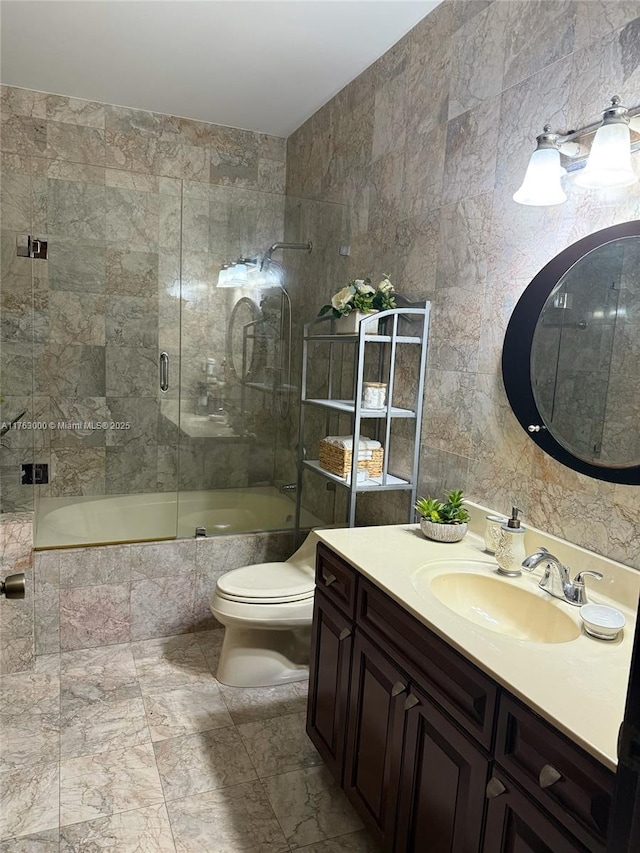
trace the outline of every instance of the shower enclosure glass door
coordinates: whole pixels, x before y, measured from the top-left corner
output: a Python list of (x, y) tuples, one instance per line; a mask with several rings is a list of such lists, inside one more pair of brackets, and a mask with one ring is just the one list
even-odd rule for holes
[(48, 419), (47, 399), (34, 398), (34, 350), (43, 333), (40, 305), (47, 285), (42, 275), (43, 260), (34, 261), (26, 255), (28, 234), (33, 233), (33, 198), (29, 159), (16, 156), (3, 156), (0, 189), (0, 219), (2, 227), (0, 245), (0, 513), (32, 512), (34, 507), (34, 487), (23, 481), (23, 465), (46, 461), (45, 449), (49, 438), (46, 429), (33, 429), (32, 425)]
[[(1, 439), (2, 511), (35, 510), (36, 547), (43, 548), (191, 537), (202, 527), (207, 535), (293, 528), (295, 512), (295, 467), (300, 325), (346, 277), (346, 263), (338, 252), (345, 239), (343, 207), (285, 198), (284, 194), (231, 185), (202, 183), (89, 166), (36, 160), (30, 173), (18, 159), (3, 170), (3, 233), (2, 420), (20, 415), (39, 430), (11, 430)], [(16, 239), (28, 234), (47, 241), (47, 259), (17, 258)], [(335, 495), (324, 494), (301, 520), (306, 527), (329, 521)], [(267, 248), (283, 240), (314, 245), (313, 251), (280, 251), (260, 269)], [(22, 464), (41, 466), (42, 480), (31, 487), (22, 483)]]
[[(341, 245), (349, 243), (345, 233), (347, 219), (343, 205), (315, 203), (232, 185), (206, 185), (184, 182), (182, 216), (182, 340), (181, 353), (178, 536), (210, 535), (293, 528), (295, 519), (295, 454), (300, 361), (297, 343), (301, 333), (301, 322), (319, 310), (324, 293), (336, 291), (347, 274), (347, 259), (339, 254)], [(323, 516), (304, 510), (301, 519), (303, 528), (323, 524)], [(321, 509), (334, 504), (333, 495), (317, 503)], [(269, 247), (286, 240), (288, 244), (270, 254)]]
[[(32, 261), (38, 284), (34, 294), (35, 335), (33, 369), (34, 396), (49, 426), (37, 459), (48, 465), (48, 483), (36, 486), (36, 545), (44, 547), (173, 538), (177, 529), (178, 400), (180, 325), (180, 253), (181, 181), (100, 168), (72, 166), (65, 170), (44, 161), (42, 173), (32, 178), (34, 204), (33, 233), (48, 239), (48, 260)], [(159, 353), (169, 353), (168, 390), (160, 391)]]
[(178, 536), (206, 535), (283, 528), (293, 524), (293, 503), (276, 489), (275, 450), (280, 421), (278, 412), (286, 403), (281, 362), (286, 356), (286, 326), (290, 317), (277, 268), (260, 270), (260, 262), (267, 248), (284, 234), (284, 195), (228, 185), (212, 185), (184, 182), (182, 216), (182, 319), (178, 523)]

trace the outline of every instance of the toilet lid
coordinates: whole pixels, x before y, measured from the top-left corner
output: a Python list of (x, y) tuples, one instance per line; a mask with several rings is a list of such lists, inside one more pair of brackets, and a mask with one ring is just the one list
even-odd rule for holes
[(226, 573), (217, 581), (217, 590), (225, 597), (247, 600), (265, 600), (271, 603), (295, 601), (310, 597), (314, 594), (315, 584), (314, 573), (311, 568), (284, 562), (276, 562), (246, 566)]

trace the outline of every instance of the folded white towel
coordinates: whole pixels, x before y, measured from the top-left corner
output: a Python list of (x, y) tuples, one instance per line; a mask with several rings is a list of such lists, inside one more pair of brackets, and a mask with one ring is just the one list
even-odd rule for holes
[[(324, 439), (329, 443), (350, 451), (353, 449), (353, 437), (348, 435), (346, 436), (328, 436)], [(370, 452), (383, 446), (379, 441), (370, 439), (361, 435), (358, 445), (359, 459), (362, 452)]]

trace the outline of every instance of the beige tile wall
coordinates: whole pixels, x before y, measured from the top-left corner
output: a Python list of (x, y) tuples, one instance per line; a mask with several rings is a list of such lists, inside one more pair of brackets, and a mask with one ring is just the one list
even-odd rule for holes
[[(516, 501), (532, 524), (640, 568), (640, 489), (595, 481), (571, 472), (540, 452), (517, 424), (506, 401), (500, 373), (501, 342), (512, 308), (533, 275), (559, 251), (592, 231), (640, 216), (640, 186), (604, 198), (578, 189), (569, 179), (569, 201), (555, 208), (529, 208), (514, 204), (511, 197), (520, 183), (537, 134), (547, 121), (560, 129), (592, 123), (614, 93), (633, 106), (640, 100), (640, 2), (495, 0), (445, 1), (381, 58), (331, 100), (287, 140), (287, 193), (313, 202), (328, 201), (349, 205), (351, 255), (347, 269), (336, 270), (335, 281), (317, 281), (315, 294), (293, 294), (312, 314), (347, 278), (387, 272), (405, 295), (432, 299), (433, 313), (421, 453), (421, 491), (438, 493), (444, 488), (464, 487), (470, 497), (505, 511)], [(372, 498), (360, 519), (369, 522), (401, 520), (407, 508), (401, 499)], [(640, 156), (634, 156), (635, 167), (640, 174)]]
[[(291, 532), (276, 532), (147, 543), (44, 551), (36, 552), (31, 563), (31, 581), (35, 564), (35, 626), (33, 616), (33, 593), (29, 599), (32, 611), (30, 645), (32, 657), (35, 634), (35, 654), (39, 655), (206, 630), (220, 626), (211, 614), (209, 602), (220, 574), (245, 565), (287, 559), (295, 549), (294, 537)], [(20, 639), (11, 642), (7, 628), (7, 641), (0, 649), (6, 648), (8, 662), (19, 662)]]
[(34, 664), (34, 579), (33, 542), (33, 517), (31, 513), (0, 515), (0, 579), (4, 580), (9, 574), (24, 573), (26, 586), (25, 596), (23, 600), (0, 598), (0, 675), (31, 670)]

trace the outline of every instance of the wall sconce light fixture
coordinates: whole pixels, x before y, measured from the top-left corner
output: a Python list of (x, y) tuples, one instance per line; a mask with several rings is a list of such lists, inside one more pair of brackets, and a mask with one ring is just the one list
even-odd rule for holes
[[(550, 125), (546, 125), (542, 134), (537, 137), (537, 146), (531, 157), (522, 185), (512, 198), (518, 203), (537, 206), (555, 205), (564, 202), (566, 198), (560, 179), (569, 172), (577, 171), (576, 182), (579, 186), (592, 189), (600, 189), (629, 186), (638, 181), (631, 164), (631, 152), (640, 149), (640, 105), (630, 110), (621, 105), (619, 96), (615, 96), (603, 113), (601, 121), (577, 130), (553, 132)], [(584, 143), (590, 137), (594, 137), (590, 147)], [(632, 142), (631, 129), (637, 136)], [(562, 165), (563, 157), (566, 168)]]
[(255, 286), (254, 279), (254, 275), (258, 269), (258, 258), (246, 258), (240, 257), (235, 261), (228, 264), (223, 264), (218, 275), (216, 288), (229, 288)]

